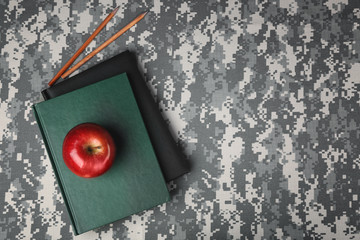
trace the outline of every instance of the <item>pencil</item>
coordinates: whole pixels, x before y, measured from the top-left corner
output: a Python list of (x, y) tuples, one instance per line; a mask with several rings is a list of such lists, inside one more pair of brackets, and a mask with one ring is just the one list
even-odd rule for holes
[(144, 18), (144, 16), (149, 12), (147, 11), (138, 16), (132, 21), (119, 31), (107, 40), (92, 52), (85, 57), (61, 76), (63, 79), (70, 75), (72, 73), (94, 56), (123, 34), (125, 32), (142, 19)]
[(52, 86), (58, 79), (71, 65), (77, 58), (85, 49), (89, 44), (98, 34), (106, 25), (112, 18), (115, 15), (119, 8), (119, 6), (115, 8), (105, 19), (97, 28), (91, 35), (77, 51), (70, 59), (61, 69), (53, 78), (48, 84), (50, 86)]

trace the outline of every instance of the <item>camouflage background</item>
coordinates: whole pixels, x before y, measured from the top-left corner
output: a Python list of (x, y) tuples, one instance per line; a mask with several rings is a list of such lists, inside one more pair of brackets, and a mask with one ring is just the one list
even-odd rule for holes
[[(329, 239), (360, 239), (360, 171), (360, 0), (303, 1), (298, 0), (248, 1), (177, 1), (165, 0), (143, 1), (96, 1), (0, 0), (0, 157), (0, 239), (255, 239), (299, 239), (306, 238)], [(151, 11), (140, 23), (82, 67), (80, 71), (127, 49), (136, 51), (146, 79), (176, 138), (182, 146), (192, 165), (190, 173), (170, 183), (172, 201), (163, 205), (79, 236), (75, 237), (37, 125), (31, 109), (31, 105), (42, 100), (40, 91), (112, 9), (119, 4), (121, 10), (87, 49), (87, 54), (147, 8)]]

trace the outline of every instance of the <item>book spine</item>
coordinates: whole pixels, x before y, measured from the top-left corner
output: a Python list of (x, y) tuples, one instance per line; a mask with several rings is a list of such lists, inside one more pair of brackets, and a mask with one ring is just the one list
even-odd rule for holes
[(64, 190), (62, 183), (60, 179), (59, 174), (57, 170), (56, 165), (53, 159), (52, 152), (51, 154), (50, 148), (48, 143), (46, 134), (43, 128), (42, 123), (39, 117), (38, 113), (36, 109), (36, 105), (33, 105), (34, 114), (40, 130), (41, 134), (43, 137), (44, 144), (50, 160), (55, 176), (61, 192), (65, 205), (69, 214), (70, 219), (75, 235), (77, 235), (79, 234), (76, 227), (73, 215), (66, 196)]
[(51, 98), (52, 97), (49, 97), (48, 89), (44, 89), (41, 93), (45, 101), (46, 100), (47, 100)]

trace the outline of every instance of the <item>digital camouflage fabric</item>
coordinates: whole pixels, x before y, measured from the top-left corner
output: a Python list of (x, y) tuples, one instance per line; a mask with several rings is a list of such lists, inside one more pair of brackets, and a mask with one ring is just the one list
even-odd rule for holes
[(76, 237), (76, 239), (320, 239), (360, 239), (360, 171), (360, 4), (358, 0), (324, 1), (294, 0), (254, 1), (174, 1), (168, 0), (140, 1), (90, 1), (0, 0), (0, 206), (0, 239), (70, 239), (74, 237), (70, 222), (45, 149), (31, 106), (42, 100), (40, 92), (115, 6), (120, 5), (120, 11), (84, 52), (89, 53), (143, 11), (149, 9), (150, 13), (140, 22), (85, 65), (79, 71), (128, 49), (136, 52), (147, 83), (174, 136), (191, 162), (191, 172), (169, 184), (172, 200), (165, 204)]

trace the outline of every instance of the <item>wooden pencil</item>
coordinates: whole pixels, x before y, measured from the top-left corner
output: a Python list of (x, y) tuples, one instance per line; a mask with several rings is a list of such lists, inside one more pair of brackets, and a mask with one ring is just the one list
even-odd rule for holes
[(77, 51), (70, 59), (60, 70), (47, 85), (52, 86), (58, 79), (71, 65), (77, 58), (85, 49), (90, 43), (106, 25), (113, 17), (116, 13), (118, 11), (119, 7), (118, 7), (114, 9), (105, 19), (97, 28), (91, 35)]
[(94, 56), (110, 44), (123, 34), (125, 32), (142, 19), (144, 18), (144, 16), (149, 12), (147, 11), (138, 16), (132, 21), (119, 31), (107, 40), (97, 48), (80, 61), (62, 75), (61, 78), (65, 78), (75, 71), (76, 70)]

